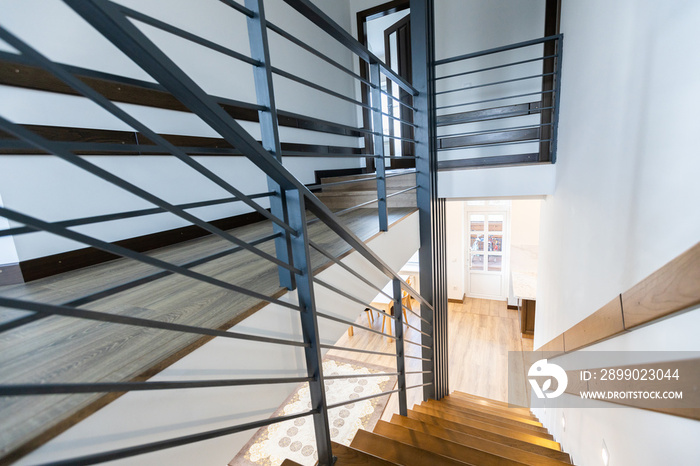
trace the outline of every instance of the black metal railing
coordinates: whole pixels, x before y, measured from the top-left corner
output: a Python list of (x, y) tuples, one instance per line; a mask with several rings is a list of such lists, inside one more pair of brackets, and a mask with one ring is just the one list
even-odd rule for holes
[[(13, 382), (13, 374), (4, 371), (0, 397), (27, 397), (52, 394), (98, 394), (135, 391), (309, 383), (312, 409), (302, 413), (271, 418), (53, 462), (57, 464), (91, 464), (119, 459), (215, 438), (305, 416), (313, 417), (319, 464), (333, 464), (327, 410), (349, 403), (398, 393), (400, 414), (407, 414), (407, 390), (435, 385), (436, 353), (433, 348), (433, 303), (410, 286), (341, 220), (342, 215), (376, 205), (379, 231), (388, 231), (391, 199), (421, 189), (420, 183), (391, 190), (386, 180), (416, 173), (417, 169), (387, 173), (384, 139), (389, 138), (428, 146), (427, 140), (401, 136), (384, 134), (384, 118), (420, 129), (419, 118), (403, 121), (382, 99), (397, 100), (380, 87), (384, 78), (414, 97), (420, 93), (307, 0), (284, 0), (288, 5), (370, 66), (369, 79), (364, 79), (353, 70), (295, 37), (280, 25), (266, 22), (263, 0), (221, 1), (247, 18), (250, 56), (109, 0), (63, 0), (70, 7), (153, 78), (156, 84), (55, 63), (6, 29), (0, 26), (0, 39), (14, 48), (18, 53), (2, 52), (2, 61), (41, 72), (53, 91), (85, 97), (136, 131), (135, 143), (68, 140), (59, 128), (48, 137), (44, 130), (0, 117), (2, 154), (49, 154), (155, 207), (50, 222), (9, 207), (0, 207), (0, 215), (17, 224), (0, 232), (0, 237), (48, 233), (150, 267), (147, 272), (59, 302), (46, 302), (0, 291), (0, 307), (24, 312), (0, 322), (0, 335), (15, 332), (14, 346), (47, 334), (55, 317), (162, 331), (193, 337), (215, 337), (304, 349), (306, 373), (305, 377), (266, 377), (187, 381), (59, 380), (46, 383)], [(180, 276), (223, 292), (278, 306), (300, 314), (302, 340), (279, 338), (234, 331), (222, 327), (228, 318), (210, 326), (165, 319), (160, 315), (134, 314), (91, 307), (101, 300), (171, 276)], [(128, 219), (141, 219), (166, 213), (198, 227), (228, 244), (224, 249), (179, 264), (78, 231), (81, 227)], [(238, 102), (208, 94), (134, 23), (145, 24), (253, 67), (256, 103)], [(162, 154), (180, 161), (195, 174), (227, 193), (226, 197), (177, 204), (110, 171), (84, 155), (96, 152), (107, 156), (123, 153)], [(324, 376), (322, 368), (322, 351), (331, 349), (394, 357), (396, 362), (397, 389), (328, 405), (323, 381), (347, 376)], [(318, 320), (325, 319), (391, 338), (389, 334), (316, 308), (315, 292), (317, 285), (395, 322), (395, 351), (390, 353), (321, 344)], [(130, 98), (110, 95), (109, 86), (91, 87), (92, 80), (159, 93), (162, 103), (129, 102), (189, 112), (202, 120), (221, 137), (213, 148), (210, 141), (179, 142), (154, 130), (116, 104)], [(372, 89), (369, 104), (276, 67), (271, 62), (268, 41), (269, 30)], [(278, 76), (371, 112), (371, 130), (277, 109), (272, 76)], [(296, 290), (298, 302), (288, 301), (271, 292), (235, 284), (202, 272), (198, 266), (246, 252), (277, 269), (280, 287)], [(373, 158), (377, 172), (350, 180), (306, 186), (284, 166), (284, 157)], [(269, 222), (273, 232), (247, 240), (196, 215), (194, 209), (240, 202)], [(283, 124), (336, 135), (373, 138), (372, 153), (342, 148), (294, 150), (281, 141), (279, 126)], [(314, 276), (312, 249), (375, 291), (393, 300), (393, 313), (374, 307), (350, 292)], [(267, 191), (246, 195), (227, 177), (204, 164), (193, 155), (243, 156), (268, 179)], [(370, 181), (376, 183), (376, 198), (332, 212), (313, 192)], [(341, 260), (342, 253), (352, 249), (393, 284), (391, 293)], [(309, 238), (308, 228), (318, 222), (334, 235), (332, 242), (345, 245), (333, 251)], [(262, 141), (255, 140), (236, 119), (254, 120), (256, 111)], [(419, 314), (403, 303), (405, 293), (422, 305)], [(406, 371), (406, 358), (421, 361), (423, 371)], [(423, 374), (423, 383), (407, 387), (406, 375)], [(405, 344), (421, 347), (421, 357), (405, 355)], [(420, 341), (411, 341), (404, 336), (404, 325), (420, 334)], [(405, 109), (426, 114), (428, 109), (398, 101)], [(404, 321), (403, 309), (415, 316), (414, 325)], [(17, 459), (8, 445), (5, 460)], [(30, 87), (25, 82), (4, 83)], [(138, 142), (142, 135), (149, 143)], [(269, 209), (261, 201), (269, 200)]]
[(450, 170), (474, 167), (555, 162), (562, 58), (563, 36), (561, 34), (435, 61), (437, 112), (439, 170)]

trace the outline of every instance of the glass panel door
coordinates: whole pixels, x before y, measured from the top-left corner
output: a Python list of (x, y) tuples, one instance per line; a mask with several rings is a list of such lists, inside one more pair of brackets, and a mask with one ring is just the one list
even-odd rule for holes
[(503, 299), (506, 295), (505, 286), (506, 282), (505, 275), (507, 267), (506, 246), (508, 213), (504, 212), (492, 211), (473, 211), (468, 213), (467, 222), (466, 248), (467, 273), (467, 288), (469, 296), (486, 299)]

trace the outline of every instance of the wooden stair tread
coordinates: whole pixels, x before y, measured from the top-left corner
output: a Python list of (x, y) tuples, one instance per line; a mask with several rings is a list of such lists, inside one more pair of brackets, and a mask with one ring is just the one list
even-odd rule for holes
[(469, 394), (464, 392), (454, 391), (448, 396), (453, 396), (459, 398), (470, 400), (498, 407), (502, 407), (520, 409), (530, 412), (528, 408), (523, 406), (513, 405), (506, 402), (491, 399), (483, 397), (477, 395)]
[(335, 442), (331, 442), (333, 455), (337, 458), (334, 466), (389, 466), (394, 464), (370, 454)]
[(475, 400), (470, 400), (448, 396), (441, 399), (441, 402), (458, 406), (469, 407), (473, 409), (480, 409), (495, 413), (505, 413), (534, 420), (538, 420), (537, 417), (525, 408), (503, 407), (485, 404), (486, 403), (480, 403)]
[[(419, 411), (415, 410), (408, 410), (408, 417), (413, 417), (419, 420), (436, 423), (442, 426), (442, 421), (449, 422), (454, 425), (468, 427), (504, 436), (518, 439), (533, 444), (545, 446), (559, 451), (560, 447), (558, 443), (553, 441), (551, 438), (546, 438), (533, 434), (521, 432), (470, 419), (464, 419), (454, 416), (441, 416), (440, 413)], [(425, 418), (419, 417), (415, 415), (427, 416)]]
[(374, 433), (417, 448), (426, 451), (471, 464), (477, 464), (480, 466), (521, 466), (527, 464), (492, 453), (468, 446), (460, 444), (422, 432), (416, 431), (399, 425), (387, 423), (383, 421), (379, 421), (375, 427)]
[(424, 422), (395, 414), (391, 419), (391, 423), (419, 432), (427, 434), (466, 446), (478, 449), (534, 466), (549, 466), (569, 464), (570, 459), (568, 454), (556, 451), (494, 434), (489, 435), (483, 431), (481, 436), (472, 435), (454, 430), (441, 426)]
[(359, 430), (351, 443), (351, 447), (370, 454), (384, 459), (392, 463), (407, 466), (441, 465), (448, 466), (456, 466), (469, 465), (470, 463), (461, 461), (431, 452), (400, 442), (381, 435), (362, 430)]
[(442, 405), (430, 404), (424, 403), (413, 407), (417, 410), (428, 410), (435, 415), (439, 416), (442, 414), (449, 415), (455, 418), (466, 418), (512, 430), (518, 431), (551, 439), (551, 437), (544, 427), (533, 426), (519, 422), (493, 416), (489, 416), (483, 413), (462, 411), (448, 408)]
[(536, 419), (528, 418), (511, 413), (494, 411), (484, 408), (482, 408), (478, 405), (474, 406), (458, 405), (450, 402), (428, 400), (427, 404), (430, 405), (461, 412), (478, 414), (490, 418), (500, 418), (500, 419), (513, 421), (537, 427), (542, 427), (542, 424)]

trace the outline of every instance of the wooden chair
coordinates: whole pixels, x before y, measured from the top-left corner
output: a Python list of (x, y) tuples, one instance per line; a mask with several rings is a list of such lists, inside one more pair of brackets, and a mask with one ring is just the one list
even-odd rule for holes
[[(368, 326), (371, 328), (374, 322), (374, 316), (372, 310), (369, 308), (365, 308), (364, 310), (367, 316), (368, 322)], [(354, 336), (354, 331), (353, 326), (350, 326), (348, 330), (348, 336)]]
[[(402, 304), (408, 307), (412, 310), (410, 303), (410, 298), (406, 292), (403, 292), (402, 299)], [(408, 319), (406, 309), (402, 307), (403, 314), (404, 318), (404, 325), (406, 325), (406, 330), (409, 330), (407, 325)], [(384, 314), (382, 324), (382, 333), (384, 332), (387, 316)], [(392, 304), (389, 309), (389, 314), (394, 316), (394, 307)], [(391, 321), (388, 326), (388, 332), (390, 336), (392, 333)], [(408, 302), (408, 304), (405, 303)]]

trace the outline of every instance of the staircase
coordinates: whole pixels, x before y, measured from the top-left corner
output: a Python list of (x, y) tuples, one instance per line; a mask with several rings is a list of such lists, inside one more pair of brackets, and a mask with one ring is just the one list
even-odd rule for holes
[[(372, 432), (359, 430), (349, 447), (334, 442), (332, 451), (337, 458), (336, 466), (353, 465), (463, 465), (495, 466), (514, 465), (548, 466), (571, 464), (570, 458), (530, 411), (523, 407), (511, 407), (505, 403), (459, 392), (455, 392), (439, 401), (429, 400), (413, 407), (406, 417), (394, 414), (390, 422), (379, 421)], [(291, 466), (295, 463), (286, 460), (285, 465)]]
[[(351, 175), (335, 177), (321, 178), (321, 185), (336, 183), (346, 183), (322, 187), (322, 191), (315, 193), (320, 200), (333, 211), (351, 208), (368, 202), (367, 208), (376, 208), (376, 205), (369, 202), (377, 199), (377, 182), (373, 174), (364, 174), (362, 175)], [(386, 191), (389, 196), (416, 186), (416, 175), (414, 170), (399, 169), (386, 171)], [(388, 206), (392, 208), (416, 208), (416, 196), (414, 191), (408, 191), (389, 197)]]

